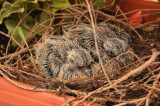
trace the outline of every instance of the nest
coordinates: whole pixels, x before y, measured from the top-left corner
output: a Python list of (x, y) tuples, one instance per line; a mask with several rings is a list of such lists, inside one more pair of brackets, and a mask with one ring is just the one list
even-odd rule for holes
[[(121, 54), (115, 57), (108, 61), (100, 67), (98, 69), (95, 73), (103, 72), (99, 74), (89, 77), (82, 78), (72, 79), (66, 81), (62, 81), (58, 79), (54, 78), (55, 79), (46, 78), (41, 72), (35, 62), (35, 52), (34, 47), (38, 42), (42, 42), (44, 37), (48, 35), (53, 35), (53, 30), (60, 26), (71, 24), (86, 23), (91, 24), (95, 23), (90, 20), (91, 12), (88, 7), (83, 4), (78, 4), (66, 8), (62, 8), (63, 13), (58, 13), (53, 15), (49, 21), (53, 22), (55, 21), (54, 25), (52, 24), (42, 31), (43, 35), (40, 39), (36, 37), (35, 41), (27, 47), (22, 48), (18, 47), (14, 53), (11, 53), (0, 58), (1, 63), (0, 66), (0, 74), (12, 83), (22, 88), (35, 91), (42, 91), (53, 92), (59, 94), (64, 94), (73, 96), (80, 100), (77, 104), (81, 103), (82, 101), (87, 100), (91, 101), (91, 103), (106, 104), (115, 104), (119, 105), (134, 104), (158, 104), (160, 95), (159, 90), (159, 85), (160, 69), (159, 64), (160, 64), (158, 56), (160, 52), (158, 52), (160, 46), (159, 46), (158, 37), (155, 33), (144, 31), (140, 28), (152, 25), (152, 22), (139, 25), (128, 26), (128, 22), (122, 21), (122, 17), (119, 18), (111, 15), (107, 14), (101, 10), (94, 10), (94, 19), (99, 22), (103, 22), (103, 21), (117, 25), (127, 31), (132, 39), (132, 43), (130, 45), (133, 49), (133, 51), (128, 51)], [(134, 57), (134, 61), (131, 61), (124, 66), (118, 63), (122, 56), (126, 56), (130, 55)], [(120, 66), (120, 68), (114, 67), (108, 68), (111, 70), (106, 72), (102, 71), (103, 67), (105, 68), (116, 63)], [(15, 82), (16, 81), (22, 82), (34, 86), (30, 88), (23, 86)], [(39, 26), (43, 24), (37, 23), (33, 29), (30, 33), (30, 36), (35, 36), (34, 30)], [(65, 21), (69, 18), (73, 18), (75, 20), (69, 22)], [(62, 30), (55, 33), (58, 34), (62, 34)], [(122, 12), (119, 16), (126, 16)], [(121, 10), (118, 7), (117, 11)], [(71, 102), (70, 100), (65, 103)], [(155, 30), (159, 30), (156, 27)], [(71, 10), (75, 12), (71, 12)], [(64, 13), (66, 14), (64, 17)], [(135, 30), (138, 29), (139, 31)]]

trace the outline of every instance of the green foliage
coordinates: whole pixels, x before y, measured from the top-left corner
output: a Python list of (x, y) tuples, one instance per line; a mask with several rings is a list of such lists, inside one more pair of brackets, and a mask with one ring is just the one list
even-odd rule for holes
[[(51, 4), (56, 7), (63, 7), (70, 6), (70, 2), (69, 4), (68, 0), (52, 0), (52, 3)], [(56, 8), (52, 8), (52, 12), (54, 13), (59, 9)]]
[[(42, 3), (42, 7), (39, 6), (40, 1), (41, 2), (45, 2), (47, 0), (11, 0), (13, 1), (8, 0), (7, 2), (7, 0), (3, 2), (2, 7), (0, 10), (0, 24), (5, 23), (5, 25), (7, 29), (9, 34), (10, 34), (11, 36), (20, 20), (22, 20), (25, 15), (26, 15), (28, 11), (36, 7), (38, 7), (43, 9), (47, 6), (46, 5), (45, 3)], [(51, 19), (50, 18), (49, 14), (48, 14), (44, 12), (36, 14), (37, 20), (34, 15), (34, 17), (30, 15), (27, 16), (19, 26), (24, 34), (24, 38), (28, 38), (26, 36), (31, 29), (32, 29), (35, 24), (35, 20), (39, 23), (41, 23), (49, 19)], [(59, 7), (63, 7), (68, 6), (71, 4), (67, 1), (69, 0), (51, 0), (51, 2), (49, 2), (52, 6)], [(13, 37), (16, 41), (20, 43), (23, 40), (19, 32), (17, 31), (16, 31), (13, 36)], [(43, 27), (45, 26), (40, 26), (35, 32), (37, 32), (45, 28)], [(53, 14), (54, 13), (59, 9), (55, 8), (51, 8)], [(12, 40), (12, 45), (15, 46), (17, 46), (17, 44), (13, 41)], [(48, 26), (50, 22), (46, 22), (44, 25)], [(42, 33), (40, 33), (38, 34), (42, 35)]]
[[(6, 28), (7, 28), (9, 34), (12, 35), (17, 25), (20, 21), (20, 20), (24, 19), (23, 20), (19, 26), (17, 31), (14, 33), (13, 37), (16, 41), (20, 43), (23, 41), (26, 43), (30, 40), (24, 41), (24, 39), (28, 38), (27, 35), (33, 27), (34, 26), (36, 22), (41, 23), (43, 23), (44, 26), (40, 26), (33, 32), (35, 33), (39, 32), (45, 28), (50, 24), (50, 21), (45, 22), (45, 21), (50, 19), (50, 14), (46, 12), (38, 12), (37, 14), (31, 15), (26, 15), (28, 16), (23, 19), (23, 17), (32, 9), (37, 7), (45, 10), (49, 10), (48, 7), (48, 6), (45, 2), (49, 3), (51, 6), (51, 11), (53, 14), (59, 10), (59, 8), (63, 7), (70, 6), (70, 4), (68, 0), (30, 0), (0, 0), (0, 3), (4, 3), (2, 4), (2, 8), (0, 10), (0, 24), (4, 23)], [(96, 8), (100, 7), (105, 5), (106, 1), (107, 0), (91, 0), (91, 2), (96, 2), (95, 7)], [(53, 32), (54, 33), (56, 33), (56, 31), (59, 31), (61, 27), (57, 27)], [(18, 45), (13, 41), (12, 40), (12, 45), (16, 47)], [(83, 0), (75, 0), (79, 2), (85, 1)], [(41, 35), (44, 33), (39, 33), (37, 34)], [(71, 20), (73, 19), (68, 19), (68, 21)], [(30, 39), (32, 39), (31, 37)]]
[[(49, 26), (50, 22), (49, 21), (47, 22), (44, 21), (48, 20), (50, 18), (49, 14), (45, 13), (47, 12), (43, 12), (39, 14), (41, 15), (38, 16), (38, 21), (37, 19), (38, 23), (42, 23), (45, 22), (43, 25), (45, 25), (45, 26), (40, 26), (34, 31), (37, 32), (38, 32), (44, 29), (46, 25), (47, 26)], [(41, 35), (44, 33), (42, 32), (40, 33), (38, 34)]]
[(95, 7), (95, 8), (102, 7), (105, 5), (106, 1), (107, 0), (91, 0), (92, 2), (96, 2)]
[[(21, 18), (21, 17), (25, 16), (21, 14), (21, 16), (19, 15), (18, 17), (15, 13), (15, 15), (12, 15), (12, 18), (5, 20), (5, 25), (8, 30), (8, 33), (11, 35), (14, 31), (18, 23)], [(34, 25), (34, 21), (32, 17), (30, 15), (26, 18), (25, 18), (23, 22), (19, 25), (22, 29), (24, 33), (25, 37)], [(20, 43), (22, 40), (22, 39), (19, 34), (17, 30), (13, 36), (14, 39)], [(13, 41), (12, 40), (12, 45), (15, 46), (17, 46), (17, 44)]]
[(11, 14), (16, 13), (20, 13), (24, 12), (24, 8), (18, 5), (15, 5), (10, 3), (6, 1), (3, 3), (3, 6), (1, 10), (0, 11), (0, 24), (2, 24), (4, 18), (9, 17)]
[[(21, 27), (18, 27), (18, 32), (20, 36), (25, 43), (27, 47), (29, 47), (27, 42), (25, 36)], [(30, 50), (29, 51), (31, 55), (32, 56), (33, 56)]]
[(28, 42), (27, 44), (25, 36), (21, 27), (18, 27), (18, 31), (21, 38), (25, 43), (27, 46), (28, 48)]
[[(94, 7), (96, 8), (105, 6), (107, 0), (90, 0), (92, 3), (95, 3)], [(79, 1), (80, 3), (82, 3), (82, 1), (85, 1), (85, 0), (76, 0), (76, 4)], [(96, 3), (95, 2), (96, 2)]]

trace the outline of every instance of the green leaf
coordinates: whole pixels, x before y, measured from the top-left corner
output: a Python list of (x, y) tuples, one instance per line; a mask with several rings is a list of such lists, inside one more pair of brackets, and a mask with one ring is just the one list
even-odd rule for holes
[[(43, 12), (39, 15), (38, 20), (38, 22), (41, 23), (49, 19), (50, 19), (50, 17), (48, 13), (44, 12)], [(49, 25), (50, 22), (48, 22), (44, 25)]]
[[(46, 25), (44, 26), (40, 26), (34, 31), (37, 32), (38, 32), (44, 29), (45, 27), (45, 26), (49, 26), (50, 22), (50, 21), (44, 23), (43, 22), (49, 19), (50, 19), (49, 13), (48, 15), (46, 12), (42, 12), (39, 16), (38, 19), (38, 23), (43, 23), (43, 25)], [(40, 33), (38, 33), (38, 35), (42, 35), (44, 33), (42, 32)]]
[[(25, 36), (21, 27), (18, 27), (18, 30), (19, 34), (24, 42), (25, 42), (26, 46), (29, 47), (27, 42), (26, 41)], [(32, 56), (33, 56), (30, 50), (29, 51), (31, 55)]]
[(39, 7), (38, 1), (46, 1), (44, 0), (17, 0), (13, 3), (10, 3), (6, 1), (4, 1), (3, 5), (0, 11), (0, 24), (2, 24), (4, 18), (6, 18), (10, 16), (11, 14), (16, 13), (23, 13), (24, 11), (28, 12), (26, 11), (29, 10), (35, 7)]
[(36, 0), (16, 0), (14, 3), (14, 5), (22, 5), (23, 6), (27, 4), (25, 3), (33, 3), (34, 4), (39, 2)]
[(28, 43), (26, 41), (25, 36), (21, 27), (18, 27), (18, 31), (20, 36), (25, 43), (28, 48)]
[[(25, 26), (25, 29), (30, 30), (32, 29), (35, 24), (35, 22), (33, 18), (29, 15), (23, 20), (22, 24), (24, 28)], [(26, 14), (19, 14), (21, 20)]]
[(95, 8), (102, 7), (105, 5), (106, 1), (107, 0), (97, 0), (99, 1), (95, 0), (92, 0), (92, 2), (98, 2), (95, 4)]
[[(105, 6), (106, 2), (106, 0), (89, 0), (93, 3), (95, 2), (97, 3), (93, 6), (96, 8)], [(79, 0), (80, 4), (81, 3), (86, 0)], [(111, 2), (116, 1), (114, 0)]]
[[(63, 7), (70, 6), (70, 4), (68, 0), (52, 0), (52, 1), (51, 5), (57, 7)], [(54, 8), (52, 8), (52, 12), (54, 13), (60, 9)]]
[[(8, 30), (8, 33), (11, 35), (13, 32), (18, 23), (18, 21), (13, 19), (9, 19), (5, 21), (5, 25)], [(13, 37), (16, 41), (20, 43), (22, 40), (22, 39), (19, 34), (17, 30), (14, 35), (13, 36)], [(23, 28), (22, 29), (25, 35), (29, 32), (21, 25), (19, 26)], [(13, 41), (12, 40), (12, 45), (15, 47), (18, 45)]]
[(25, 9), (26, 11), (36, 7), (39, 7), (38, 0), (16, 0), (14, 3), (14, 5), (18, 5), (24, 7), (25, 7)]
[(9, 17), (11, 14), (16, 13), (20, 13), (24, 12), (24, 8), (18, 5), (14, 5), (6, 1), (3, 3), (3, 6), (0, 11), (0, 24), (2, 24), (4, 18)]
[[(12, 15), (12, 19), (9, 19), (5, 20), (5, 25), (7, 29), (9, 34), (10, 34), (11, 36), (14, 31), (20, 19), (17, 15)], [(34, 24), (32, 21), (29, 25), (29, 23), (26, 24), (28, 25), (30, 29), (28, 29), (22, 25), (24, 25), (25, 24), (21, 24), (20, 23), (19, 28), (20, 26), (24, 34), (25, 38), (27, 38), (27, 36), (26, 36)], [(13, 34), (13, 38), (18, 42), (21, 43), (22, 39), (18, 31), (16, 31), (14, 35)], [(15, 47), (18, 45), (13, 41), (12, 40), (12, 45)], [(32, 37), (28, 40), (29, 42), (32, 38)], [(29, 19), (28, 21), (26, 17), (26, 22), (29, 21)]]

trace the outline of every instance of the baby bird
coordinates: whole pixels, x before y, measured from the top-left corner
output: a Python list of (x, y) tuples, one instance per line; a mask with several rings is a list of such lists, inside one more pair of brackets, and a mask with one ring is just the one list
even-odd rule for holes
[[(63, 81), (64, 81), (81, 77), (88, 77), (93, 76), (95, 72), (99, 69), (100, 65), (99, 63), (99, 59), (96, 52), (94, 34), (91, 25), (85, 24), (80, 24), (78, 25), (71, 25), (65, 26), (63, 27), (64, 35), (62, 36), (48, 36), (46, 37), (44, 42), (36, 45), (35, 47), (35, 51), (37, 63), (40, 67), (41, 70), (47, 78), (58, 78)], [(110, 24), (106, 24), (102, 23), (95, 26), (96, 27), (97, 39), (98, 47), (103, 64), (104, 64), (114, 57), (128, 50), (130, 50), (130, 48), (128, 44), (130, 42), (130, 38), (126, 32), (118, 27)], [(106, 69), (107, 70), (112, 70), (117, 69), (113, 67), (118, 67), (119, 70), (119, 65), (109, 64)], [(120, 58), (120, 62), (122, 61), (130, 60), (130, 56), (123, 56), (126, 58)]]
[(35, 46), (36, 61), (36, 63), (39, 65), (42, 72), (43, 74), (44, 72), (44, 74), (47, 78), (51, 78), (52, 77), (52, 73), (51, 69), (49, 65), (47, 49), (44, 44), (41, 43)]
[[(98, 36), (96, 37), (99, 39), (115, 38), (118, 38), (125, 41), (127, 43), (128, 43), (132, 40), (131, 39), (127, 32), (119, 27), (111, 24), (109, 23), (105, 24), (107, 23), (100, 23), (97, 25), (95, 25), (95, 29)], [(71, 25), (63, 26), (63, 29), (64, 35), (71, 37), (76, 37), (80, 36), (82, 37), (88, 35), (86, 39), (90, 38), (88, 37), (90, 36), (94, 37), (92, 27), (91, 25), (86, 24), (82, 23), (84, 24), (75, 25)]]
[(68, 43), (66, 43), (66, 39), (64, 37), (58, 36), (48, 36), (46, 37), (44, 42), (39, 44), (35, 46), (35, 49), (36, 53), (35, 51), (37, 62), (37, 64), (40, 66), (42, 71), (47, 78), (54, 78), (58, 76), (60, 68), (66, 61), (66, 57), (67, 55), (66, 51), (72, 48), (76, 48), (75, 46)]
[(130, 43), (131, 41), (131, 39), (127, 32), (123, 29), (122, 29), (119, 27), (112, 24), (106, 23), (108, 24), (103, 23), (99, 23), (98, 26), (99, 30), (98, 28), (98, 33), (102, 32), (101, 33), (100, 35), (103, 37), (112, 38), (118, 38), (126, 42), (126, 43)]
[[(98, 47), (100, 53), (100, 57), (104, 57), (104, 53), (105, 54), (112, 57), (118, 56), (120, 54), (126, 51), (130, 48), (128, 44), (131, 41), (129, 36), (125, 31), (121, 29), (117, 26), (110, 24), (101, 23), (95, 26), (95, 27), (97, 35), (97, 39)], [(90, 53), (93, 59), (98, 62), (98, 57), (95, 51), (96, 51), (95, 44), (94, 34), (93, 33), (92, 26), (87, 24), (80, 24), (78, 25), (72, 25), (64, 26), (63, 28), (64, 32), (64, 36), (66, 36), (77, 39), (77, 40), (82, 47), (87, 50), (91, 52)]]
[[(82, 47), (83, 48), (87, 50), (88, 51), (90, 51), (90, 53), (94, 60), (97, 61), (98, 57), (95, 51), (96, 51), (95, 44), (94, 33), (93, 35), (92, 27), (90, 25), (86, 24), (81, 24), (77, 25), (68, 25), (63, 27), (64, 35), (62, 36), (66, 36), (72, 38), (77, 39), (77, 40)], [(103, 47), (103, 43), (102, 40), (97, 39), (98, 47), (101, 57), (102, 56), (104, 51)]]
[(76, 67), (82, 67), (87, 66), (91, 64), (92, 61), (93, 63), (93, 60), (90, 54), (84, 49), (73, 49), (69, 51), (67, 51), (67, 59), (69, 64), (71, 64)]
[(83, 72), (82, 70), (78, 70), (80, 69), (70, 64), (66, 64), (68, 63), (64, 64), (63, 65), (60, 70), (60, 72), (58, 76), (59, 79), (63, 81), (69, 80), (70, 79), (74, 79), (82, 77), (86, 77), (86, 76)]
[(103, 45), (104, 49), (107, 54), (108, 55), (113, 57), (117, 56), (122, 53), (127, 51), (129, 49), (129, 45), (127, 43), (120, 39), (116, 38), (108, 38), (104, 43)]
[[(92, 74), (91, 70), (87, 69), (86, 67), (90, 65), (93, 61), (93, 60), (90, 54), (84, 49), (79, 46), (77, 41), (75, 39), (62, 37), (63, 36), (47, 36), (44, 42), (39, 44), (35, 47), (36, 53), (37, 63), (40, 67), (42, 71), (47, 78), (60, 78), (60, 80), (67, 80), (71, 78), (77, 78), (81, 76), (91, 76)], [(66, 75), (63, 75), (64, 74)]]

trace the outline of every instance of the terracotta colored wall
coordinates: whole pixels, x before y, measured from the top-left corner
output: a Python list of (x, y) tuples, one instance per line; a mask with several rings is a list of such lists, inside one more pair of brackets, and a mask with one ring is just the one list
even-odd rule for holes
[[(64, 97), (63, 96), (59, 96), (54, 93), (40, 92), (31, 91), (20, 88), (6, 80), (5, 78), (0, 77), (0, 83), (1, 81), (0, 90), (0, 106), (60, 106), (65, 103)], [(25, 84), (18, 82), (16, 82), (22, 85), (28, 87), (32, 87), (29, 85)], [(83, 102), (83, 105), (85, 106), (90, 103), (88, 101), (84, 101), (86, 102)], [(67, 100), (69, 100), (73, 98), (74, 97), (66, 96)], [(78, 100), (74, 102), (74, 103), (78, 102)], [(93, 106), (97, 106), (95, 103)]]
[[(160, 3), (148, 1), (138, 0), (117, 0), (116, 5), (120, 6), (120, 7), (124, 13), (125, 12), (132, 11), (136, 9), (160, 9)], [(150, 16), (144, 17), (144, 21), (149, 21), (156, 20), (158, 16), (159, 18), (160, 16), (156, 14)], [(152, 12), (156, 12), (154, 11), (142, 11), (142, 14), (151, 13)]]

